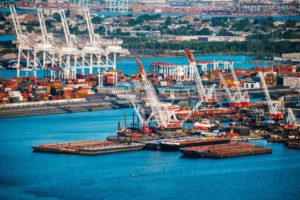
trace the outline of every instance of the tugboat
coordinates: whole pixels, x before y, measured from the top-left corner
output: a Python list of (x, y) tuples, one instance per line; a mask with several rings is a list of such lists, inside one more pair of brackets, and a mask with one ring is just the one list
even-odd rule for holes
[(218, 128), (218, 124), (209, 120), (210, 119), (204, 119), (199, 122), (195, 122), (192, 129), (193, 132), (199, 132), (199, 133), (203, 131), (213, 131), (217, 129)]

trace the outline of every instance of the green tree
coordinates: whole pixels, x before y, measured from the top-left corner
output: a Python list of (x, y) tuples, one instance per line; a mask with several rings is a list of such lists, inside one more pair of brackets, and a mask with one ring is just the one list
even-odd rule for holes
[(61, 22), (61, 18), (59, 13), (54, 13), (53, 16), (53, 18), (56, 20), (54, 21)]

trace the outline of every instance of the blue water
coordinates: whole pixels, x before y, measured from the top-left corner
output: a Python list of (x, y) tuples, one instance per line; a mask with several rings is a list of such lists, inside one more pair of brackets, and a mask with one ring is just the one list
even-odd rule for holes
[[(71, 140), (90, 139), (103, 139), (108, 135), (114, 133), (117, 126), (117, 121), (122, 119), (123, 112), (132, 113), (130, 109), (115, 110), (31, 117), (0, 120), (1, 131), (0, 136), (0, 199), (153, 199), (241, 199), (245, 200), (260, 199), (298, 199), (300, 188), (300, 151), (288, 149), (282, 144), (267, 144), (273, 148), (273, 153), (267, 155), (243, 157), (218, 160), (214, 159), (190, 159), (182, 158), (180, 152), (143, 151), (94, 156), (87, 156), (32, 153), (30, 146), (43, 143), (60, 142)], [(260, 145), (264, 145), (264, 141), (257, 141)]]
[[(195, 56), (196, 61), (197, 60), (226, 60), (231, 59), (234, 63), (234, 67), (239, 68), (252, 68), (256, 65), (252, 62), (253, 56), (235, 55), (222, 55), (210, 54), (212, 55)], [(188, 58), (186, 57), (168, 57), (160, 58), (156, 57), (158, 58), (142, 58), (140, 59), (142, 62), (146, 70), (149, 71), (150, 68), (149, 65), (152, 62), (169, 62), (175, 64), (188, 64)], [(117, 61), (117, 69), (124, 72), (125, 74), (136, 73), (138, 72), (138, 68), (135, 59), (121, 59)], [(10, 78), (11, 77), (15, 77), (16, 75), (16, 70), (0, 70), (0, 77)], [(257, 63), (261, 66), (272, 66), (273, 62), (259, 62)], [(43, 71), (39, 70), (41, 71), (38, 71), (38, 76), (41, 77), (43, 76)], [(21, 72), (21, 76), (25, 76), (25, 71)], [(97, 69), (94, 69), (93, 73), (97, 73)], [(86, 73), (88, 73), (88, 70), (86, 70)], [(80, 72), (80, 70), (77, 71)]]
[(11, 41), (16, 39), (16, 35), (12, 34), (13, 35), (4, 35), (0, 36), (0, 42), (3, 41)]

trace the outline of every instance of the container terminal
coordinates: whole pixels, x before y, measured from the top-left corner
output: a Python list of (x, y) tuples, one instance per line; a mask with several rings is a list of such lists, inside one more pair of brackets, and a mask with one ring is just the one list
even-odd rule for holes
[[(41, 29), (41, 37), (35, 37), (23, 31), (19, 23), (17, 13), (14, 6), (10, 6), (11, 17), (16, 31), (19, 54), (16, 69), (18, 77), (8, 80), (1, 80), (1, 111), (5, 111), (38, 104), (49, 106), (53, 101), (68, 101), (74, 99), (80, 99), (84, 102), (103, 101), (111, 102), (111, 107), (133, 106), (136, 116), (132, 116), (132, 123), (128, 126), (126, 113), (124, 117), (124, 127), (119, 122), (117, 133), (107, 138), (109, 145), (102, 141), (83, 141), (60, 144), (41, 145), (32, 147), (34, 151), (88, 154), (95, 154), (133, 149), (142, 149), (146, 143), (162, 140), (158, 143), (161, 148), (179, 143), (178, 148), (188, 148), (186, 146), (226, 145), (230, 141), (245, 141), (262, 137), (267, 138), (271, 141), (285, 142), (288, 147), (295, 147), (299, 142), (299, 123), (295, 114), (299, 109), (299, 71), (296, 65), (283, 65), (268, 67), (262, 67), (255, 63), (255, 68), (248, 70), (234, 68), (233, 60), (211, 61), (195, 60), (192, 51), (185, 49), (188, 63), (184, 65), (159, 62), (150, 63), (150, 72), (147, 72), (140, 60), (136, 59), (138, 70), (137, 74), (126, 75), (116, 70), (116, 57), (130, 53), (122, 47), (122, 40), (103, 38), (94, 32), (89, 9), (83, 9), (84, 17), (88, 27), (87, 39), (70, 34), (68, 22), (62, 9), (59, 14), (66, 38), (57, 38), (48, 33), (42, 9), (37, 11)], [(233, 151), (242, 153), (234, 155), (253, 155), (267, 150), (258, 150), (251, 146), (250, 153), (245, 153), (246, 144), (240, 142)], [(44, 79), (38, 79), (36, 73), (39, 69), (43, 69)], [(205, 139), (193, 139), (189, 136), (207, 137)], [(220, 152), (213, 152), (217, 156), (222, 157)], [(20, 77), (21, 73), (26, 73), (26, 77)], [(96, 69), (99, 74), (93, 74)], [(280, 84), (284, 87), (275, 87)]]

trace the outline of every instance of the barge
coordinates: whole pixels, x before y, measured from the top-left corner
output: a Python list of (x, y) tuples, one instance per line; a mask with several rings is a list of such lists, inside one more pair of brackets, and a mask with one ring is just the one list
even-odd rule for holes
[(187, 157), (199, 157), (220, 158), (224, 158), (235, 157), (253, 155), (264, 154), (271, 153), (273, 149), (266, 147), (258, 147), (257, 145), (249, 143), (233, 142), (229, 142), (231, 143), (222, 144), (210, 145), (181, 148), (180, 151)]
[(229, 139), (221, 138), (209, 138), (191, 137), (185, 137), (187, 138), (182, 138), (165, 140), (160, 143), (160, 146), (161, 150), (170, 151), (176, 151), (180, 149), (180, 148), (194, 146), (198, 146), (214, 144), (220, 144), (229, 143), (230, 140)]
[(65, 154), (73, 154), (92, 155), (103, 154), (120, 152), (133, 151), (140, 150), (144, 148), (144, 144), (136, 143), (120, 143), (107, 141), (89, 140), (84, 140), (82, 141), (78, 141), (62, 143), (48, 144), (43, 144), (36, 146), (32, 146), (33, 151), (36, 152), (60, 153)]

